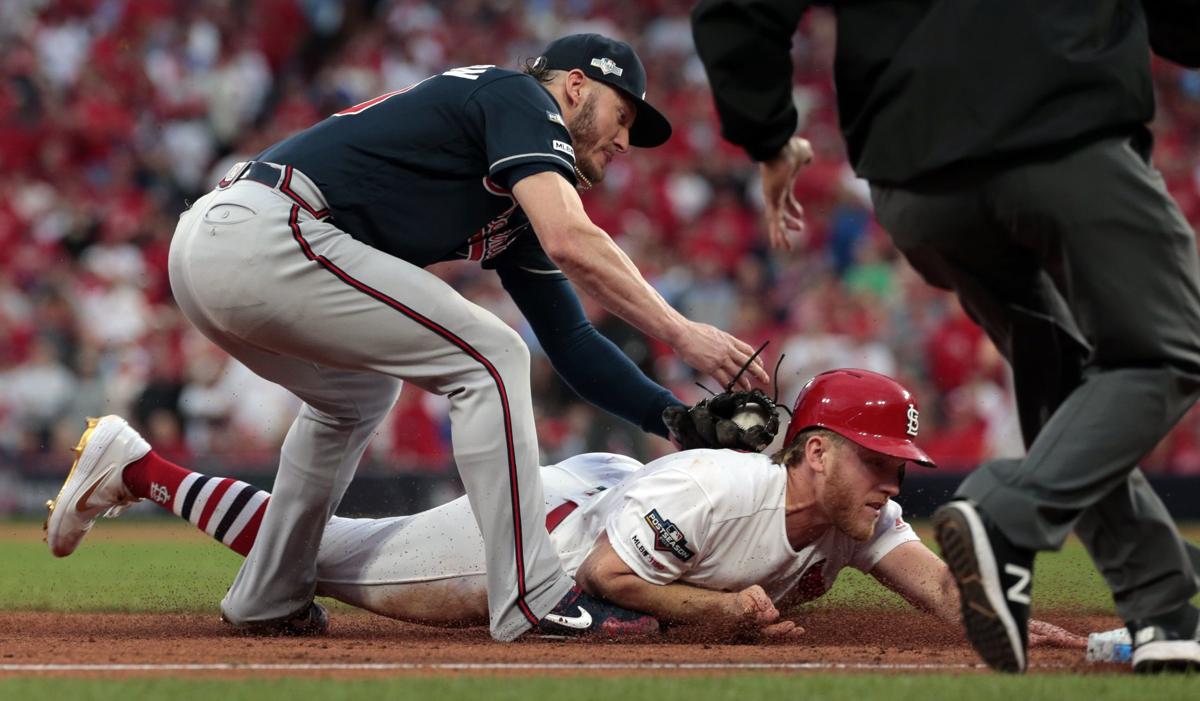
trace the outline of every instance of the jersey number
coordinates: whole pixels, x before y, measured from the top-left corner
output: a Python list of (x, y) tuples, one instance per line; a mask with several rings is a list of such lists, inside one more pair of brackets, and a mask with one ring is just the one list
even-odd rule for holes
[(494, 67), (494, 64), (488, 64), (486, 65), (476, 65), (456, 68), (446, 71), (441, 75), (460, 78), (474, 81), (487, 70)]
[(419, 82), (402, 89), (386, 93), (335, 113), (333, 116), (345, 116), (358, 114), (395, 96), (407, 92), (421, 83)]
[[(392, 97), (407, 92), (423, 82), (424, 80), (399, 90), (386, 93), (335, 113), (333, 116), (345, 116), (358, 114)], [(487, 70), (494, 67), (494, 63), (487, 65), (476, 65), (451, 69), (440, 75), (475, 80)]]

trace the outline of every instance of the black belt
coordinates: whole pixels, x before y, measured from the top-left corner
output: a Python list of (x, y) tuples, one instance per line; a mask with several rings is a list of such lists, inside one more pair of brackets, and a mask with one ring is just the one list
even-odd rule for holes
[(240, 180), (250, 180), (274, 188), (278, 186), (284, 170), (282, 167), (266, 162), (250, 162), (231, 182), (236, 182)]
[(319, 191), (306, 179), (290, 166), (283, 166), (267, 162), (250, 161), (246, 163), (232, 178), (224, 179), (218, 184), (218, 188), (224, 189), (241, 180), (249, 180), (278, 190), (298, 204), (318, 219), (328, 216), (329, 212)]

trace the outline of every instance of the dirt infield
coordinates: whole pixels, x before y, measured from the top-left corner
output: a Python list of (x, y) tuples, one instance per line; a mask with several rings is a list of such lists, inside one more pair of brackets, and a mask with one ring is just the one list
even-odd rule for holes
[[(318, 639), (257, 639), (231, 635), (215, 615), (0, 613), (0, 674), (65, 674), (196, 673), (238, 676), (248, 673), (318, 673), (324, 676), (357, 676), (381, 673), (445, 674), (475, 670), (502, 674), (507, 669), (537, 669), (549, 673), (628, 673), (640, 670), (685, 673), (726, 669), (803, 670), (956, 671), (976, 674), (978, 661), (959, 632), (919, 613), (820, 609), (804, 614), (805, 635), (785, 642), (762, 643), (694, 640), (682, 627), (644, 641), (628, 642), (527, 639), (509, 645), (492, 642), (484, 629), (444, 630), (411, 625), (364, 614), (336, 614), (330, 634)], [(1086, 663), (1082, 650), (1035, 648), (1031, 653), (1031, 671), (1114, 672), (1121, 667)], [(1110, 629), (1120, 623), (1112, 617), (1062, 614), (1044, 617), (1077, 633)]]

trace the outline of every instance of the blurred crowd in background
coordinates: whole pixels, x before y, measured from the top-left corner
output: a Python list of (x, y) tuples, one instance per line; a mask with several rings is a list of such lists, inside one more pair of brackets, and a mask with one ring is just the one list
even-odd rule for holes
[[(984, 458), (1022, 452), (1004, 362), (949, 295), (926, 286), (898, 255), (872, 216), (867, 188), (846, 165), (831, 80), (835, 21), (827, 11), (810, 11), (795, 41), (795, 99), (818, 158), (801, 176), (797, 195), (806, 208), (808, 231), (791, 254), (767, 250), (754, 164), (722, 140), (688, 26), (689, 0), (254, 0), (5, 0), (0, 5), (0, 464), (60, 470), (88, 415), (119, 413), (131, 418), (161, 453), (182, 461), (215, 460), (231, 468), (270, 468), (297, 406), (294, 397), (251, 374), (197, 334), (173, 306), (165, 267), (176, 217), (232, 164), (342, 108), (456, 65), (519, 65), (559, 35), (592, 30), (632, 42), (647, 65), (651, 98), (674, 121), (675, 135), (663, 148), (634, 151), (614, 161), (604, 182), (583, 196), (590, 215), (629, 253), (658, 291), (688, 316), (731, 331), (756, 346), (770, 340), (765, 356), (769, 369), (785, 354), (777, 376), (779, 399), (789, 403), (807, 378), (824, 369), (854, 365), (894, 375), (916, 390), (921, 402), (921, 443), (947, 469), (968, 470)], [(560, 383), (495, 276), (470, 262), (438, 265), (435, 272), (518, 328), (534, 350), (533, 385), (544, 461), (590, 450), (610, 450), (650, 459), (671, 446), (584, 404)], [(1200, 224), (1200, 75), (1156, 62), (1159, 115), (1155, 124), (1155, 163), (1193, 226)], [(432, 473), (453, 471), (445, 402), (407, 387), (369, 457), (375, 469)], [(704, 395), (696, 377), (664, 348), (587, 302), (591, 319), (647, 372), (689, 403)], [(1149, 471), (1200, 474), (1200, 413), (1192, 412), (1143, 464)]]

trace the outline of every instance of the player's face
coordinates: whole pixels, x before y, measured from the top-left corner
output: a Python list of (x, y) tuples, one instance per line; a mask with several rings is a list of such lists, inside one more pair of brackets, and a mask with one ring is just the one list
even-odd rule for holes
[(862, 448), (850, 442), (843, 442), (834, 452), (825, 486), (825, 509), (834, 526), (856, 540), (866, 541), (872, 534), (881, 511), (889, 499), (899, 493), (900, 473), (905, 461)]
[(636, 109), (632, 101), (613, 88), (597, 81), (591, 81), (592, 89), (568, 125), (572, 138), (577, 168), (593, 183), (603, 180), (605, 170), (617, 153), (626, 153), (629, 148), (629, 130), (636, 115)]

